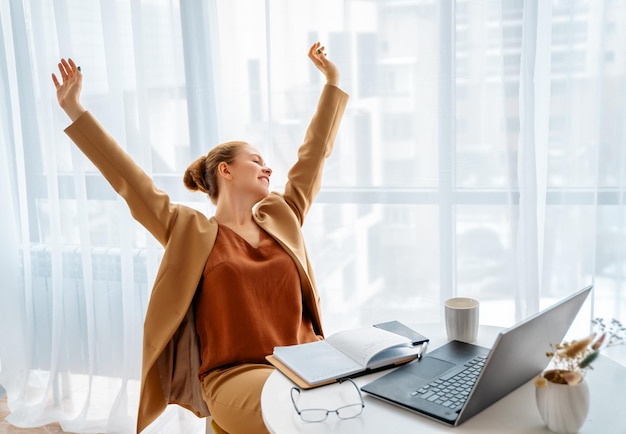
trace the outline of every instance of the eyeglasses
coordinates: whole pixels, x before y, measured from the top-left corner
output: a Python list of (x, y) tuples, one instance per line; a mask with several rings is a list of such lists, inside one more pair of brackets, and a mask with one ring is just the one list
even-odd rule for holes
[(357, 391), (360, 402), (352, 404), (345, 405), (333, 410), (319, 408), (299, 409), (296, 403), (300, 395), (301, 391), (298, 387), (291, 387), (291, 400), (296, 411), (304, 422), (321, 422), (327, 419), (329, 413), (335, 413), (339, 419), (350, 419), (361, 415), (365, 406), (361, 392), (356, 384), (353, 380), (348, 378), (339, 380), (339, 383), (348, 382), (352, 384)]

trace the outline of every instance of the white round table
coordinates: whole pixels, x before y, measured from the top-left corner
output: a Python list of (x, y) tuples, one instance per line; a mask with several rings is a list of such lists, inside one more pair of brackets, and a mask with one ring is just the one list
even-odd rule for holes
[[(293, 382), (276, 370), (268, 379), (263, 390), (261, 400), (264, 421), (270, 432), (277, 434), (310, 433), (382, 434), (399, 433), (418, 433), (423, 434), (453, 432), (458, 434), (511, 433), (527, 434), (549, 432), (545, 427), (536, 407), (534, 386), (532, 381), (525, 384), (461, 425), (453, 428), (402, 408), (395, 406), (363, 393), (365, 405), (362, 415), (350, 420), (341, 420), (332, 412), (324, 422), (308, 423), (302, 421), (293, 406), (290, 395)], [(602, 355), (585, 377), (590, 387), (591, 403), (589, 415), (581, 430), (580, 434), (622, 434), (626, 433), (626, 420), (622, 412), (623, 402), (626, 395), (626, 367)], [(346, 383), (334, 384), (302, 391), (298, 403), (303, 407), (320, 407), (332, 410), (355, 399), (355, 390)], [(411, 324), (412, 328), (430, 338), (429, 348), (433, 349), (445, 343), (445, 326), (438, 324)], [(501, 328), (490, 326), (480, 326), (477, 344), (490, 348)], [(388, 370), (354, 378), (357, 385), (361, 386), (389, 372)]]

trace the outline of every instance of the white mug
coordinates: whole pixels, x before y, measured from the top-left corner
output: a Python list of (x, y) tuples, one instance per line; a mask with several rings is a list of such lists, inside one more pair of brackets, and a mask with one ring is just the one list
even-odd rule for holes
[(464, 297), (456, 297), (446, 300), (444, 304), (445, 308), (445, 321), (448, 340), (456, 340), (466, 342), (474, 342), (477, 338), (479, 319), (479, 302), (475, 299)]

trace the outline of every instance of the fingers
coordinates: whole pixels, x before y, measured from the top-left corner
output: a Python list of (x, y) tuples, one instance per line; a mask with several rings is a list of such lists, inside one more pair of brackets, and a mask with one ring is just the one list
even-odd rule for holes
[(58, 65), (59, 72), (62, 80), (64, 82), (73, 77), (80, 74), (80, 68), (76, 66), (75, 62), (71, 58), (67, 59), (67, 60), (63, 58)]
[(319, 45), (319, 41), (311, 46), (308, 53), (308, 57), (313, 61), (315, 61), (314, 54), (316, 51)]
[(64, 80), (68, 78), (72, 73), (72, 69), (70, 65), (66, 59), (62, 59), (59, 65), (59, 69), (61, 73), (61, 75)]
[(328, 84), (337, 85), (339, 77), (339, 72), (333, 62), (326, 57), (325, 48), (320, 42), (316, 42), (309, 48), (308, 56), (316, 67), (323, 73), (326, 78)]
[(320, 43), (319, 42), (315, 42), (309, 49), (309, 56), (311, 56), (315, 54), (320, 45)]
[(74, 59), (68, 58), (69, 59), (62, 58), (58, 64), (58, 67), (60, 78), (61, 79), (57, 78), (56, 74), (52, 73), (52, 80), (55, 87), (58, 90), (66, 85), (70, 85), (77, 82), (79, 86), (82, 79), (82, 75), (80, 69), (73, 60)]
[(324, 51), (325, 47), (321, 45), (321, 42), (317, 42), (311, 46), (308, 53), (308, 56), (314, 64), (320, 70), (325, 73), (326, 63), (327, 65), (326, 54)]
[(317, 42), (311, 46), (309, 50), (309, 56), (312, 60), (317, 58), (318, 60), (326, 56), (326, 53), (324, 52), (325, 48), (326, 47), (322, 46), (320, 42)]
[(66, 80), (68, 76), (67, 65), (68, 65), (65, 59), (61, 59), (61, 61), (58, 65), (59, 72), (62, 80), (64, 81)]

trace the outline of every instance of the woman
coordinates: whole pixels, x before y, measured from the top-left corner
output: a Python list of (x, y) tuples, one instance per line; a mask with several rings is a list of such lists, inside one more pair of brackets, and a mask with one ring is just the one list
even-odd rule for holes
[(276, 346), (308, 342), (323, 338), (318, 293), (300, 229), (320, 187), (324, 160), (329, 156), (349, 97), (338, 88), (339, 72), (318, 41), (309, 48), (308, 56), (326, 79), (317, 108), (298, 153), (298, 160), (290, 170), (283, 195), (268, 191), (271, 172), (256, 149), (245, 142), (231, 142), (220, 145), (190, 165), (183, 178), (187, 188), (207, 193), (216, 206), (215, 216), (208, 218), (196, 210), (172, 202), (116, 143), (80, 103), (82, 73), (73, 61), (62, 59), (58, 66), (61, 80), (52, 74), (59, 104), (73, 122), (65, 131), (127, 203), (132, 214), (165, 248), (150, 298), (144, 325), (142, 373), (137, 428), (139, 433), (160, 415), (168, 403), (180, 404), (202, 417), (210, 414), (221, 428), (230, 433), (266, 433), (261, 415), (260, 397), (263, 384), (273, 369), (264, 359)]

